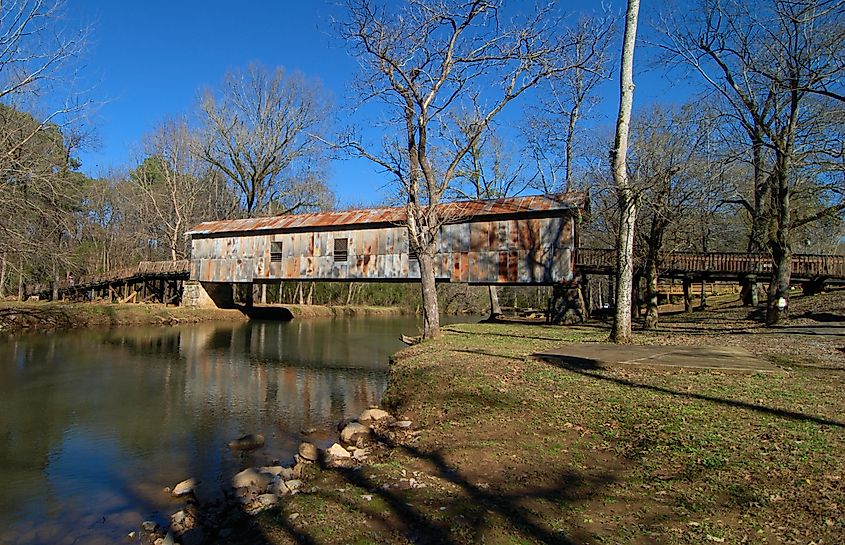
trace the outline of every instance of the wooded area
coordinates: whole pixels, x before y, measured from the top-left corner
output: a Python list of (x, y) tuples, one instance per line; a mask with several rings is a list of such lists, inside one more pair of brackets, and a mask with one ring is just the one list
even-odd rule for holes
[[(791, 254), (842, 252), (845, 196), (845, 0), (696, 0), (682, 10), (665, 3), (659, 17), (640, 22), (632, 77), (647, 67), (696, 88), (687, 104), (632, 102), (627, 154), (619, 154), (612, 127), (588, 123), (601, 103), (615, 104), (619, 97), (603, 90), (621, 61), (624, 14), (613, 11), (567, 15), (555, 4), (515, 12), (502, 1), (346, 0), (334, 34), (359, 60), (361, 73), (355, 75), (358, 106), (376, 107), (381, 113), (378, 139), (345, 128), (353, 123), (313, 76), (254, 64), (221, 75), (221, 84), (202, 93), (193, 110), (175, 118), (161, 118), (132, 164), (93, 180), (82, 173), (77, 153), (97, 140), (87, 114), (99, 98), (68, 91), (73, 71), (80, 68), (90, 30), (67, 31), (62, 25), (62, 5), (49, 0), (32, 0), (0, 4), (0, 297), (22, 295), (23, 285), (105, 273), (146, 260), (185, 259), (188, 249), (185, 232), (201, 221), (335, 209), (338, 203), (326, 181), (331, 158), (362, 157), (375, 163), (396, 182), (392, 203), (407, 206), (410, 241), (423, 269), (422, 296), (426, 336), (438, 335), (438, 308), (432, 268), (438, 229), (446, 221), (432, 205), (455, 198), (488, 198), (536, 192), (589, 191), (593, 212), (581, 229), (582, 247), (623, 247), (617, 240), (632, 240), (632, 257), (644, 262), (648, 328), (658, 324), (657, 295), (662, 257), (676, 251), (735, 251), (771, 254), (775, 263), (770, 276), (742, 287), (747, 304), (767, 300), (767, 321), (775, 323), (788, 315)], [(287, 287), (284, 299), (306, 299), (301, 287)], [(353, 300), (365, 292), (349, 290), (326, 297)], [(619, 238), (626, 217), (631, 228)]]

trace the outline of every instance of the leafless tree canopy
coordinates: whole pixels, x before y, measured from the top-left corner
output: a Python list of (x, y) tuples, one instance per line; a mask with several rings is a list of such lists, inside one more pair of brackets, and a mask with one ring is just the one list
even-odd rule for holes
[(202, 156), (227, 177), (240, 193), (246, 214), (288, 213), (310, 208), (318, 208), (325, 204), (329, 193), (324, 183), (313, 172), (318, 142), (312, 133), (321, 133), (328, 118), (328, 105), (320, 85), (307, 79), (301, 73), (287, 74), (281, 67), (271, 71), (254, 63), (245, 70), (228, 73), (219, 93), (207, 92), (201, 103), (205, 129)]

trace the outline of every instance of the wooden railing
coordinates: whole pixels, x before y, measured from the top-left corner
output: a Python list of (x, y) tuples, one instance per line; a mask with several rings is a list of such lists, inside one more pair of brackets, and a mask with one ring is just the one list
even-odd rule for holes
[[(734, 275), (760, 274), (765, 275), (770, 274), (772, 269), (772, 258), (766, 254), (758, 254), (723, 252), (699, 253), (674, 252), (663, 256), (660, 271), (699, 273), (714, 273)], [(823, 277), (833, 279), (845, 279), (845, 255), (793, 254), (791, 264), (791, 274), (796, 277), (809, 278)], [(588, 270), (614, 270), (616, 266), (616, 255), (614, 249), (581, 248), (577, 250), (576, 266)], [(643, 266), (642, 259), (635, 259), (635, 267)]]
[[(178, 260), (176, 261), (142, 261), (137, 266), (117, 269), (95, 275), (87, 275), (72, 279), (61, 279), (58, 287), (60, 291), (75, 290), (81, 290), (89, 287), (127, 280), (140, 279), (147, 277), (157, 277), (187, 275), (190, 270), (190, 260)], [(48, 284), (29, 285), (26, 293), (35, 294), (51, 291), (52, 287)]]

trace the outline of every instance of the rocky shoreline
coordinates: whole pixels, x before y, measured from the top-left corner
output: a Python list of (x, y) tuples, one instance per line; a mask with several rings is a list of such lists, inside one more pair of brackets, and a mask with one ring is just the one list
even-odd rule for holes
[[(353, 468), (366, 464), (374, 449), (384, 448), (383, 440), (396, 440), (397, 435), (412, 433), (412, 421), (402, 418), (398, 419), (378, 407), (365, 409), (356, 419), (345, 420), (338, 425), (338, 440), (326, 449), (320, 449), (311, 442), (301, 442), (291, 465), (285, 466), (280, 464), (247, 468), (233, 476), (231, 486), (225, 491), (223, 499), (207, 504), (201, 504), (194, 493), (197, 483), (192, 476), (163, 491), (173, 497), (185, 500), (185, 505), (170, 515), (168, 527), (164, 527), (152, 521), (143, 521), (139, 531), (130, 532), (127, 537), (132, 541), (139, 540), (148, 545), (197, 545), (202, 543), (224, 541), (233, 538), (237, 528), (259, 513), (277, 507), (290, 495), (319, 492), (313, 483), (317, 474), (324, 469)], [(264, 437), (256, 434), (242, 437), (231, 442), (228, 446), (235, 450), (252, 450), (263, 447)], [(292, 513), (289, 517), (294, 521), (298, 514)]]

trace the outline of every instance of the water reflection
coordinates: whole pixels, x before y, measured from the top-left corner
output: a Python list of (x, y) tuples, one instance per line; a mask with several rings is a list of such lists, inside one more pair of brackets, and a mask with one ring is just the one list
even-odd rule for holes
[[(286, 323), (205, 324), (171, 328), (144, 328), (28, 337), (0, 343), (0, 516), (0, 543), (113, 543), (148, 517), (164, 522), (175, 505), (161, 489), (190, 476), (198, 477), (200, 496), (217, 495), (232, 474), (246, 466), (290, 459), (305, 428), (331, 429), (336, 422), (378, 402), (385, 390), (388, 356), (402, 346), (397, 335), (416, 330), (416, 319), (392, 317), (297, 321)], [(225, 446), (228, 441), (250, 431), (264, 433), (267, 447), (249, 455), (234, 454)]]

